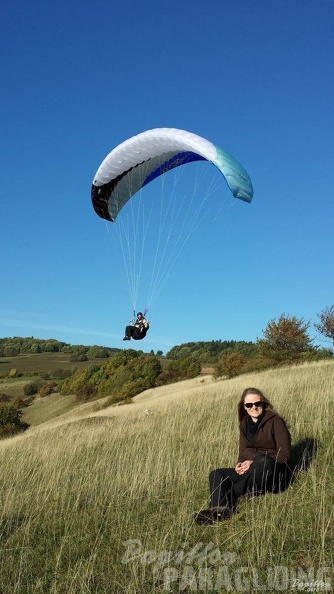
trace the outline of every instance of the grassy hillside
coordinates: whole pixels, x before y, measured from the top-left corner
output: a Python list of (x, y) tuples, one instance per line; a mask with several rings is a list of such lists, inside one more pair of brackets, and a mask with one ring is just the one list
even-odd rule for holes
[[(334, 362), (326, 362), (270, 371), (216, 382), (207, 377), (150, 390), (136, 398), (134, 404), (97, 410), (97, 404), (84, 405), (30, 429), (25, 434), (0, 442), (2, 499), (1, 514), (0, 594), (84, 594), (140, 594), (172, 592), (259, 592), (268, 592), (324, 591), (324, 583), (334, 579), (329, 568), (333, 568), (333, 418)], [(218, 466), (235, 464), (238, 438), (236, 405), (243, 388), (254, 385), (264, 391), (289, 424), (295, 449), (315, 456), (308, 469), (300, 473), (292, 487), (282, 494), (243, 500), (238, 515), (217, 527), (199, 527), (193, 523), (193, 513), (208, 503), (207, 479), (209, 470)]]

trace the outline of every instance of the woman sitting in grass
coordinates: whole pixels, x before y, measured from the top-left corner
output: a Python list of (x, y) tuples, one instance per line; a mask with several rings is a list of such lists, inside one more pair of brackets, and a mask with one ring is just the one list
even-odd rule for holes
[(199, 512), (195, 516), (195, 521), (199, 524), (211, 524), (230, 518), (237, 510), (237, 502), (240, 496), (249, 494), (254, 496), (263, 494), (267, 492), (279, 492), (285, 488), (286, 478), (289, 472), (288, 464), (291, 447), (291, 437), (283, 418), (273, 411), (270, 403), (261, 391), (255, 388), (247, 388), (242, 394), (238, 407), (239, 420), (240, 424), (239, 455), (235, 468), (220, 468), (211, 472), (209, 478), (211, 498), (210, 508)]

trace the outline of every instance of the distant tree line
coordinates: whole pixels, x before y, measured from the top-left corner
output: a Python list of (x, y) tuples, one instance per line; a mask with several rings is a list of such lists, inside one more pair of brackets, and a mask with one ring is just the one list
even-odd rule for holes
[(120, 352), (120, 349), (100, 346), (96, 345), (90, 346), (78, 345), (74, 345), (54, 339), (39, 339), (32, 337), (13, 337), (9, 338), (0, 338), (0, 357), (11, 357), (23, 354), (50, 353), (62, 352), (63, 353), (70, 353), (72, 361), (79, 360), (88, 360), (88, 358), (107, 358), (115, 354)]
[(238, 353), (245, 357), (255, 358), (258, 353), (257, 344), (250, 342), (229, 340), (213, 340), (208, 342), (202, 341), (185, 343), (174, 347), (166, 354), (166, 358), (169, 359), (176, 360), (191, 356), (204, 365), (215, 364), (223, 354)]
[[(283, 313), (278, 322), (271, 320), (264, 331), (264, 339), (258, 339), (256, 343), (243, 341), (227, 340), (218, 340), (191, 342), (175, 346), (166, 354), (166, 358), (172, 360), (182, 359), (190, 356), (203, 364), (216, 364), (222, 355), (237, 354), (247, 358), (256, 358), (263, 355), (263, 350), (268, 343), (273, 341), (272, 334), (276, 335), (276, 342), (279, 347), (282, 360), (282, 348), (285, 342), (287, 346), (286, 351), (293, 352), (300, 351), (300, 347), (308, 352), (319, 353), (319, 347), (313, 345), (313, 341), (308, 338), (307, 331), (311, 325), (310, 321), (300, 320), (294, 316), (287, 316)], [(16, 356), (21, 354), (55, 352), (71, 353), (71, 360), (87, 360), (91, 358), (109, 358), (121, 353), (123, 349), (94, 345), (90, 346), (80, 345), (74, 345), (54, 339), (39, 339), (32, 337), (12, 337), (8, 338), (0, 338), (0, 357)], [(319, 322), (313, 325), (323, 339), (330, 341), (334, 347), (334, 305), (327, 307), (318, 314)], [(294, 340), (298, 334), (303, 337), (301, 345), (294, 344)], [(160, 349), (155, 355), (160, 357), (164, 354)], [(321, 351), (326, 355), (326, 348)], [(153, 350), (149, 354), (154, 355)], [(283, 359), (287, 358), (285, 353)]]

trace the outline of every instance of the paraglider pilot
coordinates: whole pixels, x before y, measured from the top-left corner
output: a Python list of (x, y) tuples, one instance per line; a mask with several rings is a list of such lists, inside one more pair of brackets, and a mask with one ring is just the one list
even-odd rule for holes
[(125, 335), (123, 340), (131, 340), (132, 337), (135, 340), (140, 340), (144, 338), (149, 328), (149, 324), (148, 320), (144, 317), (142, 312), (138, 312), (136, 320), (131, 320), (130, 325), (126, 326), (125, 331)]

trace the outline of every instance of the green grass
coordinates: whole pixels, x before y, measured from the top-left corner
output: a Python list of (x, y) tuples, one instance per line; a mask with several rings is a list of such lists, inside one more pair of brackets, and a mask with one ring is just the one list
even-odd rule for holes
[[(169, 393), (159, 398), (160, 391), (148, 401), (138, 399), (134, 405), (110, 408), (99, 412), (85, 405), (56, 420), (44, 422), (19, 436), (0, 442), (2, 496), (1, 523), (0, 594), (140, 594), (172, 592), (257, 592), (255, 574), (265, 593), (278, 591), (280, 574), (288, 571), (289, 583), (285, 591), (297, 591), (291, 587), (293, 571), (308, 578), (324, 567), (333, 567), (333, 492), (334, 476), (333, 415), (334, 363), (326, 361), (318, 363), (242, 376), (229, 381), (195, 382), (193, 392), (176, 393), (177, 385), (168, 387)], [(197, 526), (193, 521), (193, 513), (208, 503), (208, 472), (216, 466), (236, 464), (238, 435), (236, 405), (243, 388), (254, 385), (264, 391), (277, 409), (288, 421), (295, 446), (299, 443), (317, 443), (316, 454), (308, 470), (301, 472), (293, 485), (285, 493), (241, 501), (238, 515), (215, 528)], [(275, 583), (274, 571), (280, 572)]]

